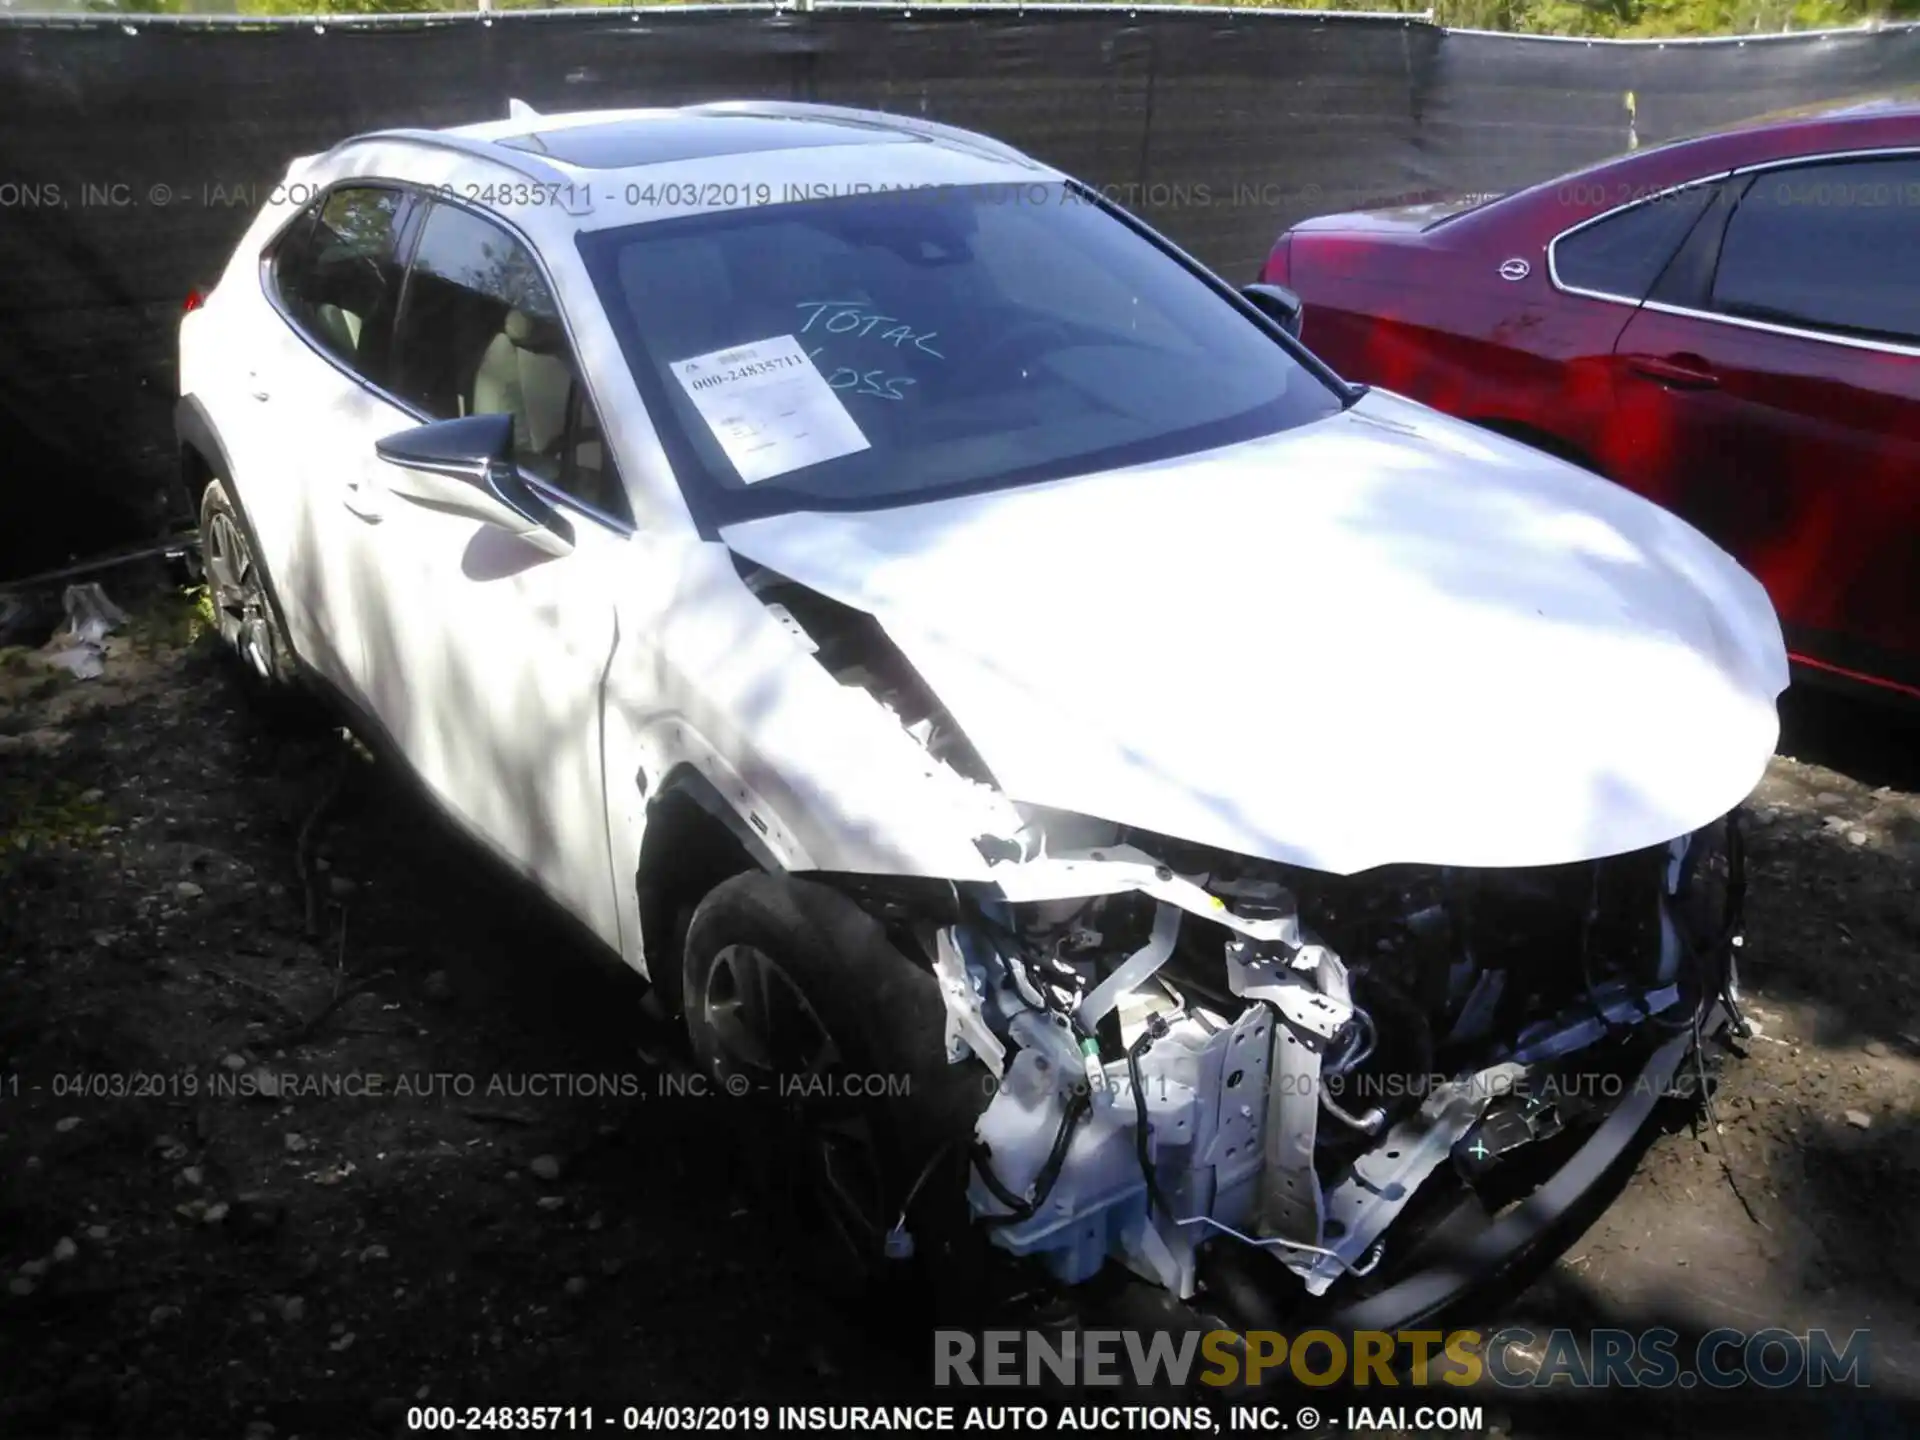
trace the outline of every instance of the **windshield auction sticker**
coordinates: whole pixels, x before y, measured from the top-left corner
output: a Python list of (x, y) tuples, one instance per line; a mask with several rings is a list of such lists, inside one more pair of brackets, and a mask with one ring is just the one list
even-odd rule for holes
[(672, 363), (672, 371), (745, 483), (752, 484), (868, 448), (870, 443), (795, 337), (787, 334)]

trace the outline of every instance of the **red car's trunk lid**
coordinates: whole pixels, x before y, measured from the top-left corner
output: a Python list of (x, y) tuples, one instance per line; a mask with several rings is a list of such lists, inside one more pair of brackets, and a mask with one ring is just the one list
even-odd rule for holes
[(1385, 208), (1332, 214), (1304, 220), (1293, 227), (1293, 232), (1388, 233), (1418, 233), (1497, 197), (1488, 195), (1468, 195)]

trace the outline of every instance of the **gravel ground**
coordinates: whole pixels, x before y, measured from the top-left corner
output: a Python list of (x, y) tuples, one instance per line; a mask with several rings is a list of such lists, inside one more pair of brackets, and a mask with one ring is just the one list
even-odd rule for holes
[[(872, 1402), (908, 1392), (926, 1376), (923, 1333), (837, 1308), (806, 1285), (724, 1137), (729, 1101), (679, 1093), (647, 1060), (638, 981), (574, 944), (393, 778), (331, 732), (270, 726), (257, 717), (183, 603), (156, 600), (111, 642), (102, 679), (55, 677), (20, 652), (0, 653), (0, 1055), (0, 1435), (196, 1436), (252, 1440), (395, 1434), (410, 1403)], [(1819, 1401), (1827, 1433), (1911, 1433), (1920, 1386), (1920, 894), (1920, 751), (1911, 725), (1854, 708), (1791, 697), (1787, 742), (1756, 795), (1745, 984), (1759, 1033), (1723, 1075), (1717, 1121), (1661, 1135), (1615, 1200), (1539, 1279), (1480, 1323), (1873, 1330), (1873, 1393)], [(1573, 1408), (1489, 1396), (1498, 1431), (1693, 1434), (1700, 1418), (1678, 1395), (1589, 1397)]]

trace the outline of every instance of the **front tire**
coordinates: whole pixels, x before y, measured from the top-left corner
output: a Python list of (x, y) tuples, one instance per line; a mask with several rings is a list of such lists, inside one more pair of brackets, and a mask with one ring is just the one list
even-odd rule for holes
[[(827, 885), (754, 871), (724, 880), (701, 901), (687, 931), (683, 998), (688, 1031), (698, 1063), (720, 1083), (724, 1103), (760, 1120), (742, 1131), (777, 1222), (795, 1227), (795, 1255), (804, 1256), (818, 1281), (846, 1298), (867, 1298), (884, 1281), (905, 1278), (965, 1245), (964, 1181), (968, 1137), (988, 1098), (985, 1070), (946, 1061), (944, 1009), (934, 977), (895, 949), (876, 920)], [(888, 1258), (888, 1238), (905, 1214), (915, 1265)]]

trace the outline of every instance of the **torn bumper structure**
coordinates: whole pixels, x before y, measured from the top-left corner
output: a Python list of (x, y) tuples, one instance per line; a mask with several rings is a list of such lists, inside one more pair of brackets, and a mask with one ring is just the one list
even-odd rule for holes
[(1344, 1295), (1419, 1242), (1422, 1224), (1470, 1193), (1493, 1200), (1584, 1134), (1631, 1139), (1695, 1038), (1731, 1013), (1741, 880), (1737, 831), (1730, 819), (1648, 852), (1537, 871), (1477, 873), (1403, 867), (1344, 880), (1259, 865), (1187, 879), (1127, 848), (1073, 858), (1077, 866), (1116, 866), (1139, 885), (1090, 900), (982, 906), (976, 919), (940, 931), (937, 966), (947, 1007), (949, 1058), (985, 1064), (1000, 1081), (977, 1126), (969, 1204), (1001, 1248), (1040, 1261), (1060, 1283), (1080, 1283), (1114, 1260), (1183, 1299), (1197, 1294), (1210, 1257), (1318, 1298), (1345, 1280)]

